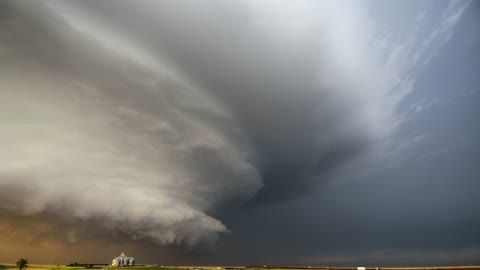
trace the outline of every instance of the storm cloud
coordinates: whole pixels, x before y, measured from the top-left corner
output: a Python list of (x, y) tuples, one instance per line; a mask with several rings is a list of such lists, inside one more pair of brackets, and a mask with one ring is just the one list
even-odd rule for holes
[[(369, 23), (366, 12), (360, 5), (328, 2), (204, 1), (99, 1), (65, 2), (2, 1), (0, 9), (0, 164), (0, 208), (8, 214), (5, 222), (14, 217), (48, 215), (59, 216), (68, 221), (93, 221), (86, 228), (118, 231), (134, 239), (147, 238), (162, 244), (195, 244), (216, 239), (217, 234), (230, 230), (212, 214), (247, 203), (254, 205), (282, 201), (308, 193), (311, 189), (347, 172), (347, 167), (375, 152), (373, 143), (391, 134), (402, 120), (396, 109), (410, 90), (413, 82), (400, 80), (396, 72), (403, 67), (392, 59), (386, 69), (381, 56), (370, 48), (376, 30)], [(86, 233), (72, 225), (71, 235)]]

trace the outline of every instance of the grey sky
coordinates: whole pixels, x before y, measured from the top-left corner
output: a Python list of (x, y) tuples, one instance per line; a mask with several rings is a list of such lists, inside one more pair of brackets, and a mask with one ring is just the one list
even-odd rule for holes
[[(477, 32), (479, 4), (467, 1), (329, 1), (142, 1), (5, 1), (0, 4), (0, 164), (0, 234), (10, 246), (26, 239), (35, 261), (56, 254), (58, 262), (73, 260), (106, 260), (125, 248), (138, 253), (137, 260), (151, 263), (252, 264), (447, 264), (478, 263), (480, 256), (479, 211), (480, 147), (479, 104), (480, 36)], [(0, 246), (0, 261), (14, 259), (24, 247)], [(104, 254), (92, 251), (93, 246), (109, 246)]]

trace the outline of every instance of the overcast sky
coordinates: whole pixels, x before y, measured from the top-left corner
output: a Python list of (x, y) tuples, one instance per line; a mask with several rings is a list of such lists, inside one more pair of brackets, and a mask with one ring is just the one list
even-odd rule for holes
[(480, 263), (480, 88), (480, 4), (474, 1), (189, 1), (33, 1), (0, 1), (0, 239), (0, 262), (11, 262), (22, 256), (30, 259), (30, 263), (108, 262), (123, 251), (141, 263), (175, 264), (298, 265), (431, 265)]

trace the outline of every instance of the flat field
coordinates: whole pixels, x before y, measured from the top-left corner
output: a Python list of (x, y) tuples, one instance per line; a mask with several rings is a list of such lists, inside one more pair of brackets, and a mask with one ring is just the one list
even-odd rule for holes
[[(326, 266), (316, 267), (258, 267), (232, 266), (169, 266), (147, 265), (141, 266), (127, 267), (115, 268), (121, 270), (357, 270), (357, 267), (330, 267)], [(366, 270), (480, 270), (480, 266), (429, 266), (427, 267), (366, 267)], [(94, 266), (93, 268), (89, 268), (82, 266), (52, 265), (41, 265), (31, 264), (26, 270), (30, 269), (35, 270), (72, 270), (95, 269), (114, 269), (110, 267)], [(0, 270), (18, 270), (14, 264), (4, 264), (0, 266)]]

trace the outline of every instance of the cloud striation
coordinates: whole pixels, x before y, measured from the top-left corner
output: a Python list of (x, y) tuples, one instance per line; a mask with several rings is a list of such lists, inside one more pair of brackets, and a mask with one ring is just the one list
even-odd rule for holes
[(387, 135), (394, 127), (397, 120), (395, 109), (402, 95), (386, 80), (377, 56), (369, 48), (371, 33), (364, 13), (357, 7), (344, 3), (310, 2), (208, 1), (200, 3), (193, 1), (89, 1), (63, 2), (1, 1), (0, 6), (0, 164), (0, 210), (7, 214), (3, 222), (19, 217), (58, 216), (68, 221), (95, 222), (87, 228), (118, 231), (136, 238), (149, 238), (161, 244), (193, 244), (214, 240), (218, 233), (228, 231), (221, 221), (211, 217), (213, 213), (249, 202), (253, 204), (277, 202), (304, 194), (371, 150), (373, 142)]

